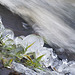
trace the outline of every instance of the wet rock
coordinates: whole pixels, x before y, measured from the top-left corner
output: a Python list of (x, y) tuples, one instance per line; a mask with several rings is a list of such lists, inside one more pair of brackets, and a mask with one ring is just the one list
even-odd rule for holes
[(12, 70), (5, 68), (1, 68), (0, 71), (0, 75), (9, 75), (10, 72), (12, 72)]
[(62, 60), (63, 59), (68, 59), (68, 61), (73, 61), (71, 60), (75, 61), (75, 53), (71, 52), (69, 51), (71, 50), (67, 50), (60, 48), (59, 49), (55, 49), (55, 53), (59, 56), (57, 57)]
[(10, 72), (9, 75), (24, 75), (26, 74), (22, 74), (17, 72)]
[(0, 61), (0, 75), (24, 75), (26, 74), (22, 74), (17, 72), (12, 69), (4, 68), (4, 67)]

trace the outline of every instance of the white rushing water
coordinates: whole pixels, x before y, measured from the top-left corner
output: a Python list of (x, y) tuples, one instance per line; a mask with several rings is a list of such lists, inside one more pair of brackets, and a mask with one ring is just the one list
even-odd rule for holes
[[(27, 53), (31, 52), (35, 52), (37, 58), (38, 57), (44, 54), (45, 54), (42, 58), (41, 62), (39, 63), (43, 64), (43, 66), (45, 69), (45, 71), (42, 71), (37, 69), (37, 72), (33, 71), (35, 70), (30, 69), (19, 63), (17, 63), (13, 61), (12, 63), (12, 67), (9, 68), (12, 68), (16, 71), (20, 73), (25, 73), (27, 75), (75, 75), (75, 61), (70, 61), (68, 62), (66, 58), (66, 60), (62, 59), (64, 60), (59, 60), (56, 54), (54, 52), (53, 54), (53, 49), (51, 48), (44, 47), (44, 43), (43, 39), (39, 36), (32, 34), (25, 37), (25, 36), (14, 37), (14, 32), (12, 30), (8, 29), (6, 29), (2, 23), (1, 18), (0, 21), (0, 37), (2, 34), (3, 39), (4, 37), (3, 42), (7, 45), (11, 43), (12, 45), (15, 44), (17, 45), (18, 44), (22, 45), (25, 49), (27, 47), (25, 46), (32, 44), (34, 42), (35, 42), (29, 49), (28, 47)], [(6, 43), (6, 39), (7, 40), (10, 39), (15, 40), (11, 42), (9, 41), (10, 42), (7, 41)], [(47, 68), (50, 66), (52, 69), (52, 70)]]

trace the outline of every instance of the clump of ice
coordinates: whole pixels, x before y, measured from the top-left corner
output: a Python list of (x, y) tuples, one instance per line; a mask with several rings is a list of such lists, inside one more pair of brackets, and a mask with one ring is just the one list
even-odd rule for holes
[(11, 39), (13, 40), (14, 39), (14, 35), (13, 31), (9, 29), (5, 29), (2, 33), (2, 36), (3, 40), (1, 41), (6, 42), (6, 40)]
[(12, 64), (13, 66), (11, 67), (15, 69), (14, 70), (20, 73), (24, 73), (26, 75), (58, 75), (58, 73), (57, 72), (53, 72), (49, 71), (46, 72), (39, 70), (39, 72), (36, 72), (28, 68), (21, 64), (14, 62)]
[[(28, 47), (27, 53), (30, 52), (35, 52), (36, 56), (36, 58), (42, 55), (44, 55), (42, 58), (41, 62), (40, 62), (43, 66), (45, 70), (45, 73), (44, 71), (40, 71), (40, 70), (37, 72), (36, 72), (31, 69), (30, 69), (19, 63), (17, 63), (13, 61), (12, 64), (11, 68), (12, 68), (16, 71), (21, 73), (25, 73), (27, 75), (75, 75), (75, 61), (72, 61), (68, 62), (66, 58), (66, 60), (62, 59), (64, 60), (59, 60), (56, 54), (54, 52), (53, 54), (53, 49), (51, 48), (42, 47), (44, 46), (44, 42), (42, 38), (39, 36), (32, 34), (25, 37), (25, 36), (14, 37), (14, 34), (12, 30), (8, 29), (6, 29), (2, 23), (1, 18), (0, 20), (0, 37), (2, 35), (3, 40), (2, 41), (7, 45), (9, 45), (11, 42), (12, 46), (13, 44), (18, 45), (19, 44), (25, 48), (31, 44), (34, 43), (29, 49)], [(53, 70), (48, 69), (49, 65), (52, 69)], [(10, 39), (12, 40), (9, 40)]]

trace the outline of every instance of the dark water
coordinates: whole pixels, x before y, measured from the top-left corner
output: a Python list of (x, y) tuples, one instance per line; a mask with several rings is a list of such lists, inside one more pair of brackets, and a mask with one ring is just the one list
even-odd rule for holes
[(15, 36), (24, 35), (26, 36), (27, 35), (32, 33), (33, 32), (32, 28), (28, 26), (29, 29), (28, 30), (24, 28), (23, 29), (22, 22), (26, 23), (24, 20), (17, 15), (12, 13), (4, 7), (0, 5), (0, 15), (2, 19), (2, 21), (5, 27), (8, 28), (12, 29), (14, 31), (15, 35)]
[[(28, 29), (23, 28), (22, 23), (22, 22), (26, 22), (24, 20), (17, 15), (12, 13), (4, 7), (0, 5), (0, 15), (2, 19), (2, 21), (5, 27), (8, 28), (9, 28), (14, 31), (15, 35), (15, 36), (24, 35), (25, 36), (29, 34), (33, 33), (33, 32), (32, 28), (28, 26)], [(0, 75), (23, 75), (25, 74), (21, 74), (14, 72), (14, 71), (3, 67), (3, 66), (0, 62)]]

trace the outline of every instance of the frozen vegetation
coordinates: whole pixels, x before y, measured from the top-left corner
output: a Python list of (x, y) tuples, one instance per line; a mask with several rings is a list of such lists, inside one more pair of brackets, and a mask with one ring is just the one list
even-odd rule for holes
[[(39, 36), (32, 34), (25, 37), (25, 36), (14, 37), (14, 32), (12, 30), (8, 29), (6, 29), (2, 23), (1, 18), (0, 20), (0, 62), (2, 62), (4, 66), (5, 67), (13, 69), (18, 72), (21, 73), (25, 73), (27, 75), (75, 75), (75, 61), (70, 61), (68, 62), (66, 58), (66, 60), (62, 59), (64, 60), (59, 60), (56, 54), (54, 52), (53, 54), (53, 49), (51, 48), (44, 47), (44, 43), (43, 39)], [(48, 68), (49, 67), (51, 68)]]

